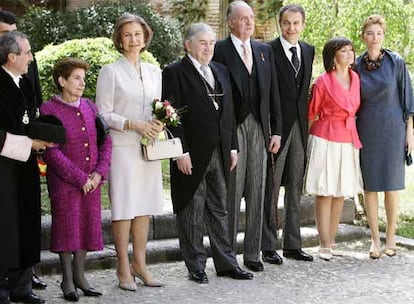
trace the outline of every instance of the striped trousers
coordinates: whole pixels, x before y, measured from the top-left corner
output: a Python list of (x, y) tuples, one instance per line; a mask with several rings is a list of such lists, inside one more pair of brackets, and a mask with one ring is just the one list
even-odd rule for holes
[(243, 246), (243, 256), (245, 261), (259, 261), (260, 257), (262, 226), (262, 220), (266, 174), (266, 169), (267, 155), (264, 137), (261, 125), (254, 118), (252, 114), (249, 114), (243, 123), (238, 126), (237, 132), (239, 147), (238, 161), (232, 181), (232, 195), (229, 196), (231, 200), (228, 206), (230, 222), (230, 236), (233, 243), (233, 247), (236, 251), (237, 244), (236, 240), (240, 215), (240, 206), (242, 197), (244, 197), (246, 205), (246, 221), (245, 236)]
[(235, 254), (231, 246), (228, 229), (229, 225), (228, 220), (228, 214), (226, 209), (227, 201), (227, 190), (223, 168), (223, 164), (220, 146), (213, 151), (213, 152), (204, 176), (199, 185), (193, 197), (184, 209), (177, 213), (177, 227), (181, 252), (188, 270), (194, 272), (204, 270), (207, 257), (206, 251), (203, 244), (204, 228), (206, 228), (209, 236), (211, 250), (216, 272), (229, 270), (237, 268), (238, 266)]

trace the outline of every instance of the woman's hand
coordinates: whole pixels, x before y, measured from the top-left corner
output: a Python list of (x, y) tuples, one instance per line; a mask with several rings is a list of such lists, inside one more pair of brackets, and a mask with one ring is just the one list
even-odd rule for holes
[(85, 184), (82, 189), (84, 194), (88, 194), (93, 188), (93, 184), (91, 178), (88, 178)]
[(131, 121), (130, 126), (131, 124), (131, 129), (136, 131), (140, 133), (141, 135), (146, 137), (150, 139), (154, 139), (158, 137), (158, 134), (162, 131), (164, 126), (162, 122), (156, 119), (152, 119), (152, 120), (148, 122), (144, 121)]
[(409, 119), (407, 123), (406, 138), (406, 145), (407, 151), (411, 153), (414, 149), (414, 138), (413, 121), (413, 117), (409, 117)]
[(95, 191), (98, 187), (102, 179), (102, 177), (99, 173), (95, 172), (93, 172), (90, 176), (90, 178), (92, 182), (93, 187), (91, 191), (89, 192), (91, 192)]
[(412, 132), (408, 132), (406, 136), (406, 142), (407, 150), (410, 152), (414, 150), (414, 137), (413, 130), (410, 131)]

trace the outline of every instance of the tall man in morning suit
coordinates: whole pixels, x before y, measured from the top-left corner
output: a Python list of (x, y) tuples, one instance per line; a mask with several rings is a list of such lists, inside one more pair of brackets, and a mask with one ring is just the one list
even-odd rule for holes
[(246, 204), (246, 226), (244, 242), (244, 265), (254, 271), (263, 271), (263, 265), (260, 261), (261, 237), (262, 228), (264, 193), (265, 188), (267, 152), (276, 153), (280, 147), (281, 133), (281, 123), (279, 95), (273, 57), (270, 45), (251, 40), (254, 30), (254, 14), (252, 9), (245, 1), (235, 1), (230, 3), (227, 15), (227, 21), (231, 34), (227, 39), (217, 42), (214, 56), (214, 60), (223, 63), (230, 71), (232, 84), (234, 108), (236, 116), (239, 147), (239, 158), (236, 170), (236, 177), (233, 185), (235, 196), (228, 206), (230, 218), (230, 232), (234, 248), (236, 248), (237, 225), (240, 212), (240, 200), (244, 196)]
[(253, 275), (240, 269), (228, 238), (227, 190), (230, 172), (236, 166), (238, 149), (232, 101), (231, 85), (228, 72), (223, 65), (211, 61), (213, 54), (215, 41), (215, 33), (206, 23), (194, 23), (187, 29), (184, 39), (186, 54), (181, 60), (166, 67), (163, 72), (162, 97), (172, 102), (175, 107), (183, 109), (180, 126), (171, 129), (172, 133), (182, 140), (184, 155), (170, 163), (171, 179), (171, 192), (174, 212), (177, 216), (177, 226), (181, 251), (191, 280), (200, 283), (207, 283), (208, 279), (205, 272), (206, 252), (203, 245), (204, 223), (207, 229), (215, 268), (218, 276), (226, 276), (236, 279), (252, 279)]
[[(313, 261), (312, 257), (301, 250), (300, 219), (300, 204), (304, 172), (305, 168), (308, 128), (308, 94), (312, 71), (312, 65), (314, 57), (314, 47), (298, 39), (304, 28), (305, 16), (304, 9), (298, 5), (288, 5), (281, 8), (279, 12), (279, 23), (282, 36), (270, 42), (273, 50), (281, 101), (281, 107), (283, 119), (282, 145), (280, 151), (275, 157), (275, 171), (272, 182), (268, 183), (266, 191), (265, 213), (270, 216), (264, 219), (262, 238), (262, 253), (264, 257), (271, 255), (276, 251), (277, 242), (276, 223), (277, 200), (279, 196), (279, 190), (281, 185), (285, 187), (284, 204), (285, 216), (283, 230), (283, 255), (288, 258), (307, 261)], [(269, 175), (269, 180), (273, 176)]]

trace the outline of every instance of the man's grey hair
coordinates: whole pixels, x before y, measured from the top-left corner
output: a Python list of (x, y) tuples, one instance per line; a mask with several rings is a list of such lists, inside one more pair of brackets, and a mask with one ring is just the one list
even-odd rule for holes
[(227, 20), (231, 19), (233, 16), (234, 9), (237, 7), (252, 7), (249, 4), (244, 1), (240, 0), (236, 0), (236, 1), (231, 2), (228, 7), (227, 12)]
[(193, 42), (192, 41), (196, 35), (197, 35), (200, 33), (210, 33), (214, 35), (214, 38), (216, 38), (216, 34), (215, 32), (208, 24), (204, 23), (193, 23), (187, 28), (184, 34), (184, 44), (186, 40), (187, 41)]
[(19, 55), (21, 54), (22, 50), (18, 42), (19, 39), (28, 39), (27, 35), (24, 34), (20, 32), (9, 32), (0, 37), (0, 65), (3, 65), (7, 63), (8, 59), (8, 55), (12, 53)]

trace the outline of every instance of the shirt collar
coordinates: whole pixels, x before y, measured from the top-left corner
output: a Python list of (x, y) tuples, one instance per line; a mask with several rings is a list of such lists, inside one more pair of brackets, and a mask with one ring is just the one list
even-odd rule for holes
[(196, 59), (188, 53), (187, 54), (188, 56), (193, 65), (195, 66), (197, 70), (200, 70), (202, 64)]
[(17, 75), (15, 75), (3, 66), (1, 67), (4, 69), (6, 73), (10, 75), (10, 76), (13, 80), (17, 87), (20, 88), (19, 82), (22, 77), (21, 75), (15, 76)]
[[(251, 44), (250, 39), (249, 39), (245, 41), (240, 40), (239, 38), (234, 35), (235, 34), (230, 33), (230, 37), (233, 44), (240, 55), (243, 53), (243, 50), (241, 46), (243, 44), (247, 45), (247, 46), (250, 50), (251, 51)], [(249, 52), (251, 53), (253, 52)]]
[(297, 51), (298, 58), (300, 61), (301, 57), (301, 50), (299, 42), (298, 42), (294, 45), (290, 44), (283, 36), (280, 36), (280, 40), (284, 51), (288, 58), (291, 60), (292, 54), (290, 50), (291, 47), (296, 47)]

